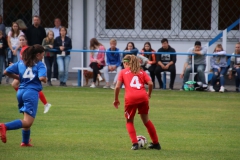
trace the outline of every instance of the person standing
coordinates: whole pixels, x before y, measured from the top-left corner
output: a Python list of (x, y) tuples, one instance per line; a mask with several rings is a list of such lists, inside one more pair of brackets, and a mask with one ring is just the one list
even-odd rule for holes
[[(141, 70), (139, 60), (136, 56), (132, 55), (126, 55), (123, 59), (124, 68), (119, 74), (118, 80), (116, 85), (114, 94), (115, 98), (113, 104), (117, 109), (120, 104), (119, 99), (119, 94), (122, 83), (125, 85), (125, 105), (124, 110), (126, 121), (126, 127), (130, 137), (132, 144), (132, 150), (136, 150), (140, 148), (138, 148), (138, 142), (136, 132), (134, 125), (134, 119), (137, 109), (140, 116), (143, 123), (147, 129), (152, 141), (148, 147), (148, 148), (152, 149), (156, 149), (160, 150), (161, 148), (158, 138), (156, 130), (153, 124), (149, 118), (148, 112), (149, 110), (149, 101), (152, 92), (153, 84), (150, 78), (145, 71)], [(146, 92), (144, 85), (148, 83), (148, 92)]]
[(14, 63), (18, 61), (19, 59), (20, 61), (20, 50), (19, 37), (24, 34), (19, 28), (18, 23), (14, 22), (13, 21), (11, 29), (8, 33), (8, 44), (9, 48), (8, 55), (8, 63)]
[[(59, 36), (60, 36), (60, 31), (59, 33), (61, 26), (61, 19), (59, 18), (55, 18), (54, 21), (54, 28), (53, 26), (52, 30), (54, 33), (54, 39)], [(54, 58), (53, 69), (53, 78), (58, 79), (58, 69), (57, 58), (57, 54), (54, 54)]]
[(3, 71), (3, 67), (5, 63), (5, 49), (6, 49), (8, 45), (7, 46), (7, 42), (5, 38), (4, 36), (3, 38), (3, 33), (0, 29), (0, 83), (1, 85)]
[(47, 34), (47, 37), (43, 39), (42, 45), (45, 49), (46, 50), (44, 58), (44, 61), (46, 65), (47, 69), (47, 84), (50, 86), (52, 86), (51, 80), (52, 74), (52, 68), (54, 61), (54, 56), (57, 54), (54, 52), (52, 52), (48, 50), (53, 49), (54, 41), (54, 32), (51, 30), (49, 30)]
[(68, 74), (70, 59), (71, 59), (70, 55), (70, 51), (67, 51), (73, 48), (72, 47), (72, 42), (70, 38), (65, 35), (67, 35), (67, 31), (66, 27), (63, 27), (63, 25), (60, 29), (60, 36), (57, 37), (54, 41), (54, 48), (58, 50), (56, 53), (57, 55), (58, 70), (60, 83), (60, 86), (67, 86), (66, 82), (68, 78)]
[(6, 131), (10, 130), (14, 130), (22, 128), (22, 142), (19, 146), (26, 147), (31, 147), (30, 140), (30, 130), (36, 116), (38, 107), (38, 93), (42, 90), (42, 86), (41, 82), (46, 83), (46, 68), (42, 61), (44, 54), (44, 48), (40, 45), (35, 45), (27, 48), (24, 52), (21, 60), (8, 67), (4, 72), (4, 74), (12, 78), (20, 80), (20, 86), (18, 92), (17, 91), (18, 106), (20, 113), (23, 113), (23, 120), (18, 119), (10, 122), (4, 123), (0, 123), (0, 136), (3, 143), (6, 143), (7, 141)]
[(27, 29), (26, 34), (28, 41), (29, 46), (31, 46), (35, 44), (39, 44), (41, 45), (43, 40), (46, 36), (46, 32), (44, 28), (41, 25), (41, 20), (39, 16), (35, 15), (33, 18), (33, 25), (32, 25)]
[(235, 46), (235, 52), (231, 55), (235, 55), (231, 57), (231, 62), (229, 70), (229, 79), (232, 79), (232, 75), (234, 71), (235, 74), (235, 80), (236, 92), (239, 92), (240, 90), (239, 86), (240, 88), (240, 42), (238, 42)]
[(158, 80), (159, 84), (159, 88), (162, 89), (163, 87), (163, 83), (161, 77), (161, 72), (167, 71), (170, 72), (170, 80), (169, 89), (172, 90), (173, 90), (175, 78), (176, 76), (176, 65), (175, 65), (177, 58), (176, 59), (176, 54), (169, 54), (166, 52), (176, 53), (175, 49), (170, 46), (168, 42), (168, 39), (164, 38), (161, 40), (162, 46), (158, 51), (159, 52), (165, 52), (167, 53), (161, 54), (157, 54), (156, 57), (157, 65), (155, 70), (155, 74)]
[(3, 24), (3, 19), (1, 14), (0, 16), (0, 29), (2, 32), (4, 38), (6, 38), (6, 28), (4, 22)]

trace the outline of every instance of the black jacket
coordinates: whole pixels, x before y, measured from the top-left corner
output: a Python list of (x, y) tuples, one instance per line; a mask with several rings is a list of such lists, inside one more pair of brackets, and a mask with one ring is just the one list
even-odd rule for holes
[(39, 44), (41, 45), (43, 40), (46, 36), (46, 32), (44, 28), (40, 26), (37, 28), (33, 25), (32, 25), (29, 27), (28, 28), (26, 32), (26, 36), (28, 41), (28, 45), (31, 46), (35, 44)]
[(6, 39), (7, 38), (2, 37), (0, 40), (0, 43), (2, 43), (2, 48), (0, 48), (0, 55), (5, 55), (5, 50), (8, 46)]
[[(169, 54), (165, 53), (167, 54), (156, 54), (156, 59), (157, 63), (160, 61), (165, 64), (170, 63), (168, 62), (173, 61), (174, 65), (175, 64), (177, 59), (176, 60), (176, 55), (174, 54)], [(166, 50), (162, 48), (161, 48), (156, 52), (176, 52), (174, 48), (173, 48), (169, 45), (168, 49)]]
[(67, 56), (68, 54), (69, 56), (70, 52), (66, 50), (72, 49), (72, 42), (70, 38), (66, 36), (65, 37), (64, 41), (62, 41), (61, 36), (59, 36), (55, 38), (54, 43), (54, 49), (55, 49), (59, 50), (57, 53), (57, 54), (61, 54), (62, 51), (60, 51), (60, 46), (62, 46), (63, 43), (64, 45), (64, 50)]

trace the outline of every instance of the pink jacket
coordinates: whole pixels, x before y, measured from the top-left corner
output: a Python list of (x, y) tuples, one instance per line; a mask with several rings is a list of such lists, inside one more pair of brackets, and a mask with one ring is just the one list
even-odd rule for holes
[[(99, 51), (97, 55), (97, 60), (100, 60), (101, 64), (101, 65), (105, 66), (105, 47), (103, 46), (99, 46)], [(90, 54), (90, 63), (95, 62), (96, 62), (96, 58), (95, 60), (93, 54)]]

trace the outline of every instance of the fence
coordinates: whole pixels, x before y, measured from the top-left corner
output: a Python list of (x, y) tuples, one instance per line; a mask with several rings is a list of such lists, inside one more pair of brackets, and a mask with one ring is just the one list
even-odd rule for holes
[[(120, 40), (144, 40), (146, 41), (162, 39), (164, 37), (169, 39), (172, 41), (180, 41), (184, 40), (191, 41), (196, 39), (204, 41), (210, 41), (224, 29), (238, 19), (240, 15), (240, 1), (232, 0), (166, 0), (96, 0), (95, 11), (95, 37), (99, 39), (107, 39), (114, 37)], [(239, 36), (239, 28), (237, 25), (228, 35), (228, 41), (238, 41)]]

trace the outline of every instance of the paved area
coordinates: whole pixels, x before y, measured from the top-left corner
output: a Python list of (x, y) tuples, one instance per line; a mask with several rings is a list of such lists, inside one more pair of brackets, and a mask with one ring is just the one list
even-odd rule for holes
[[(69, 73), (69, 78), (67, 82), (67, 86), (70, 87), (78, 87), (77, 84), (77, 74), (76, 72), (73, 72)], [(230, 92), (235, 92), (235, 84), (234, 80), (230, 80), (226, 79), (226, 82), (225, 89)], [(179, 78), (179, 75), (177, 75), (175, 80), (174, 89), (175, 90), (180, 90), (180, 89), (182, 85), (182, 79)], [(6, 79), (4, 76), (2, 79), (2, 84), (0, 85), (10, 85), (12, 81), (12, 79), (10, 79), (8, 84), (6, 83)], [(59, 86), (59, 81), (57, 80), (53, 80), (52, 82), (53, 86)], [(105, 82), (100, 82), (100, 85), (96, 87), (101, 88), (105, 85)], [(167, 76), (167, 84), (166, 86), (168, 90), (169, 80), (170, 76)], [(110, 74), (110, 82), (112, 82), (114, 77), (114, 75)], [(160, 88), (159, 87), (157, 80), (157, 78), (155, 84), (156, 84), (156, 88)], [(92, 80), (90, 80), (89, 85), (83, 87), (87, 87), (90, 86)], [(43, 84), (43, 86), (47, 86), (47, 84)]]

